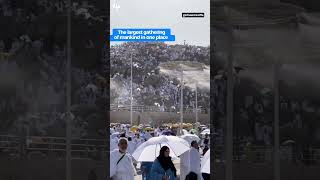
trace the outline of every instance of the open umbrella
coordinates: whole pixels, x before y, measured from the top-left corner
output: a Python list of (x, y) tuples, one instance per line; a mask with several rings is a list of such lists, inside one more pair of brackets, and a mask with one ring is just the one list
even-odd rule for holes
[(183, 135), (190, 134), (187, 130), (183, 129), (182, 132), (183, 130)]
[(144, 130), (146, 131), (150, 131), (155, 130), (153, 128), (149, 127), (145, 127)]
[(173, 124), (172, 127), (174, 128), (178, 128), (179, 126), (179, 124), (175, 123), (177, 124)]
[(138, 127), (136, 126), (132, 126), (130, 129), (131, 131), (136, 132), (138, 129)]
[(186, 135), (182, 135), (181, 138), (185, 140), (186, 140), (190, 145), (192, 141), (196, 141), (199, 142), (200, 140), (200, 139), (197, 135), (193, 134), (184, 134)]
[(206, 129), (202, 131), (201, 134), (202, 135), (209, 134), (210, 136), (210, 129)]
[(196, 129), (192, 129), (188, 132), (195, 134), (197, 134), (198, 131)]
[(292, 140), (287, 140), (283, 142), (282, 145), (286, 145), (293, 144), (296, 142)]
[(134, 151), (132, 155), (135, 159), (136, 161), (143, 162), (153, 162), (159, 154), (161, 147), (166, 146), (168, 146), (170, 150), (170, 155), (172, 158), (176, 158), (185, 152), (190, 149), (188, 142), (181, 138), (174, 136), (161, 136), (157, 137), (154, 137), (143, 143)]
[(91, 83), (89, 83), (86, 87), (87, 90), (91, 90), (95, 92), (97, 91), (97, 86)]
[(210, 174), (210, 148), (205, 154), (201, 162), (201, 172), (204, 173)]

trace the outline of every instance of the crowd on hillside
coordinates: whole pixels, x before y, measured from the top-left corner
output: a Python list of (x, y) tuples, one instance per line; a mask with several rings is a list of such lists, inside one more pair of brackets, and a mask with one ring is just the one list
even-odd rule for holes
[[(166, 110), (174, 111), (174, 110), (179, 109), (180, 85), (179, 81), (176, 77), (171, 77), (160, 72), (159, 63), (179, 61), (193, 61), (202, 63), (206, 65), (210, 64), (209, 58), (210, 48), (190, 45), (169, 45), (162, 43), (124, 43), (126, 44), (115, 45), (111, 46), (110, 53), (110, 58), (111, 95), (111, 104), (125, 104), (129, 102), (128, 96), (130, 92), (130, 69), (131, 63), (130, 59), (132, 55), (133, 73), (133, 88), (134, 104), (141, 105), (152, 106), (156, 105)], [(195, 107), (195, 91), (185, 85), (184, 94), (184, 104), (186, 108), (191, 107), (189, 108)], [(203, 89), (198, 89), (198, 107), (209, 108), (209, 105), (207, 99), (210, 97), (209, 90)]]
[[(45, 0), (17, 1), (0, 0), (0, 22), (2, 29), (0, 33), (0, 72), (1, 76), (0, 80), (1, 88), (0, 92), (1, 96), (0, 107), (0, 113), (4, 123), (0, 127), (2, 133), (15, 134), (28, 126), (27, 124), (33, 125), (28, 134), (43, 136), (49, 135), (56, 136), (64, 136), (64, 130), (57, 130), (65, 127), (64, 123), (63, 114), (66, 108), (66, 71), (67, 53), (66, 49), (67, 39), (66, 37), (67, 33), (67, 1), (63, 0), (55, 0), (51, 1)], [(71, 78), (72, 111), (76, 118), (74, 122), (75, 131), (82, 129), (78, 132), (74, 132), (76, 137), (103, 137), (98, 132), (101, 128), (104, 121), (104, 111), (106, 99), (108, 94), (105, 76), (105, 70), (102, 70), (99, 65), (104, 59), (103, 52), (94, 57), (89, 60), (93, 62), (89, 68), (78, 56), (72, 56)], [(82, 29), (85, 29), (90, 26), (101, 23), (106, 23), (103, 15), (104, 7), (87, 1), (73, 1), (72, 6), (72, 21), (76, 24), (80, 22), (84, 22)], [(86, 54), (86, 50), (91, 48), (100, 41), (92, 31), (84, 36), (86, 41), (77, 42), (77, 48), (72, 50), (83, 51), (82, 56)], [(99, 50), (102, 52), (104, 47), (102, 45)], [(94, 118), (97, 123), (92, 124)]]
[[(234, 110), (234, 143), (236, 150), (238, 156), (244, 155), (248, 149), (254, 150), (255, 147), (260, 148), (256, 150), (265, 152), (273, 146), (274, 140), (273, 132), (274, 122), (274, 97), (273, 90), (263, 86), (261, 83), (255, 81), (251, 74), (251, 80), (248, 76), (242, 76), (243, 72), (247, 70), (243, 67), (234, 66)], [(280, 93), (280, 142), (282, 147), (291, 149), (289, 154), (293, 154), (291, 159), (305, 159), (307, 156), (311, 158), (310, 152), (312, 148), (319, 148), (320, 136), (319, 126), (320, 108), (319, 98), (314, 95), (306, 94), (303, 88), (291, 85), (295, 82), (289, 82), (282, 80), (279, 81)], [(218, 49), (215, 56), (216, 60), (214, 64), (211, 89), (213, 94), (211, 99), (213, 112), (214, 122), (217, 134), (214, 142), (218, 145), (224, 145), (225, 131), (224, 132), (227, 115), (227, 69), (223, 62), (217, 59), (222, 53)], [(316, 158), (316, 154), (320, 154), (313, 152), (312, 158)], [(248, 71), (255, 68), (249, 66)]]

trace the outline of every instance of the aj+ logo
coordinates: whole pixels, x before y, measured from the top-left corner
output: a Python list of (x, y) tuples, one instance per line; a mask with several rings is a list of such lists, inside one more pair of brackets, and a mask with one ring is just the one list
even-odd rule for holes
[(120, 6), (117, 2), (117, 0), (114, 0), (114, 2), (112, 6), (114, 10), (115, 8), (117, 12), (119, 11), (120, 7)]

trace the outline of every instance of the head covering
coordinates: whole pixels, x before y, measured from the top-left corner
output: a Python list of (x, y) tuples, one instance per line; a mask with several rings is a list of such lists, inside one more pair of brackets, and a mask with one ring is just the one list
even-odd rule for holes
[(166, 150), (169, 149), (167, 146), (163, 146), (160, 150), (159, 157), (158, 155), (157, 159), (162, 167), (165, 171), (169, 169), (171, 169), (174, 173), (175, 178), (177, 176), (176, 173), (176, 168), (175, 168), (170, 156), (166, 157), (165, 158), (165, 154), (164, 156)]

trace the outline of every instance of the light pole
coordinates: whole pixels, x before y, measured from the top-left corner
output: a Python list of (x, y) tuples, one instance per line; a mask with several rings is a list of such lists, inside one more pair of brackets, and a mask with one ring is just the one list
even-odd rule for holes
[(66, 120), (66, 180), (71, 180), (72, 178), (72, 174), (71, 159), (72, 161), (71, 154), (71, 115), (70, 117), (71, 111), (71, 1), (73, 0), (68, 0), (68, 7), (67, 26), (67, 55), (66, 74), (67, 78), (66, 87), (66, 95), (67, 99), (66, 114), (65, 116)]
[(198, 121), (198, 104), (197, 95), (198, 97), (197, 93), (198, 95), (197, 90), (198, 86), (198, 82), (196, 82), (195, 87), (195, 98), (196, 104), (195, 102), (196, 109), (196, 113), (195, 111), (196, 115), (196, 124)]
[[(201, 72), (204, 68), (204, 64), (203, 63), (187, 61), (174, 61), (176, 62), (171, 62), (161, 63), (160, 66), (164, 70), (163, 73), (169, 73), (169, 75), (172, 75), (172, 71), (173, 73), (174, 72), (176, 78), (179, 78), (179, 72), (180, 74), (181, 78), (180, 103), (180, 123), (179, 130), (182, 135), (183, 114), (183, 97), (184, 81), (184, 77), (183, 72), (186, 71), (197, 71), (201, 70)], [(171, 72), (168, 72), (168, 70), (171, 71)]]
[(130, 84), (130, 122), (132, 127), (133, 123), (132, 110), (133, 99), (132, 96), (133, 92), (132, 94), (133, 88), (132, 82), (133, 80), (133, 76), (132, 71), (133, 73), (132, 68), (133, 68), (132, 65), (132, 53), (134, 52), (131, 52), (130, 65), (131, 66), (130, 69), (131, 73)]
[(181, 75), (181, 89), (180, 104), (180, 135), (184, 134), (182, 132), (182, 130), (183, 126), (182, 128), (183, 120), (183, 90), (184, 86), (183, 75), (183, 70), (182, 68), (180, 69)]
[(280, 108), (279, 102), (280, 104), (279, 99), (280, 96), (279, 91), (279, 64), (277, 60), (275, 60), (274, 63), (274, 106), (274, 149), (274, 157), (273, 155), (274, 161), (274, 179), (276, 180), (280, 180), (280, 144), (279, 123), (279, 106)]
[(230, 9), (226, 7), (224, 8), (225, 14), (225, 18), (227, 23), (228, 31), (228, 53), (227, 66), (228, 72), (227, 77), (227, 106), (226, 111), (227, 109), (226, 134), (226, 180), (233, 180), (233, 97), (234, 93), (233, 88), (234, 88), (233, 73), (233, 45), (232, 47), (233, 39), (233, 32), (232, 26), (230, 20)]

